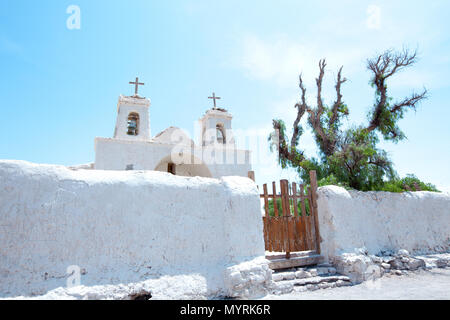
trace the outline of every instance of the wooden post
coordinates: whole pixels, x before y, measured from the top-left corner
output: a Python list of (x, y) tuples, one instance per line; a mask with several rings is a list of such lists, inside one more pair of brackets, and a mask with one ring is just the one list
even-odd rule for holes
[(277, 201), (276, 184), (274, 181), (272, 184), (273, 194), (274, 210), (274, 214), (275, 216), (279, 216), (280, 215), (278, 211)]
[(271, 216), (269, 214), (269, 206), (268, 197), (267, 188), (267, 184), (264, 184), (263, 186), (264, 198), (265, 214), (266, 218), (267, 217)]
[(274, 211), (274, 218), (275, 216), (274, 223), (274, 228), (273, 232), (274, 238), (277, 238), (276, 251), (282, 251), (282, 247), (283, 245), (281, 241), (282, 237), (282, 235), (280, 227), (280, 218), (279, 218), (282, 213), (280, 213), (278, 208), (277, 199), (276, 182), (272, 182), (272, 188), (273, 192), (272, 197), (273, 195)]
[(301, 213), (303, 217), (306, 216), (306, 210), (305, 199), (306, 199), (304, 191), (304, 186), (302, 183), (300, 186), (300, 193), (301, 209)]
[(282, 202), (284, 205), (283, 212), (283, 216), (289, 216), (291, 215), (289, 197), (289, 184), (288, 180), (282, 180), (281, 179), (280, 184), (282, 195)]
[(295, 252), (296, 251), (301, 251), (296, 247), (299, 247), (295, 244), (298, 242), (297, 232), (298, 212), (296, 190), (297, 187), (295, 182), (294, 182), (288, 186), (292, 187), (290, 189), (290, 194), (288, 198), (289, 203), (290, 205), (290, 199), (292, 199), (292, 206), (293, 206), (290, 217), (288, 218), (289, 220), (290, 243), (290, 247), (291, 251)]
[(248, 178), (249, 178), (255, 182), (255, 172), (253, 171), (248, 171)]
[(290, 247), (290, 240), (291, 238), (289, 230), (289, 220), (291, 215), (290, 213), (289, 190), (289, 182), (286, 180), (281, 180), (280, 185), (282, 197), (283, 216), (282, 218), (283, 224), (284, 242), (285, 244), (286, 258), (289, 259), (291, 250)]
[(307, 228), (308, 246), (309, 250), (314, 250), (316, 249), (315, 240), (314, 233), (315, 235), (314, 228), (314, 223), (313, 214), (312, 212), (313, 208), (311, 192), (311, 188), (309, 187), (306, 192), (306, 196), (309, 204), (309, 214), (306, 218), (307, 224)]
[(266, 247), (270, 252), (271, 250), (272, 244), (272, 240), (270, 232), (270, 223), (269, 204), (268, 199), (267, 184), (263, 184), (263, 192), (265, 212), (264, 222), (265, 230), (265, 239), (267, 239)]
[(281, 204), (281, 212), (279, 213), (278, 226), (279, 235), (280, 241), (280, 246), (279, 250), (282, 251), (286, 251), (285, 235), (284, 228), (284, 218), (286, 207), (285, 209), (284, 194), (283, 181), (280, 181)]
[(312, 208), (311, 207), (311, 212), (314, 223), (316, 250), (317, 254), (321, 254), (320, 247), (320, 239), (321, 239), (319, 231), (318, 211), (317, 198), (317, 182), (316, 171), (312, 170), (311, 172), (310, 170), (310, 184), (311, 200), (312, 200), (310, 204)]
[(297, 217), (299, 215), (298, 212), (297, 193), (297, 186), (295, 182), (293, 182), (292, 185), (293, 204), (294, 208), (294, 216)]
[(293, 235), (294, 251), (302, 251), (301, 244), (301, 225), (300, 216), (298, 211), (297, 184), (294, 182), (292, 182), (292, 195), (294, 211), (293, 224), (294, 226), (293, 231)]
[(300, 186), (300, 191), (301, 211), (301, 218), (300, 216), (301, 224), (301, 229), (303, 237), (303, 250), (308, 250), (308, 241), (307, 228), (306, 224), (307, 222), (306, 209), (306, 205), (305, 203), (306, 199), (305, 195), (304, 186), (302, 183)]

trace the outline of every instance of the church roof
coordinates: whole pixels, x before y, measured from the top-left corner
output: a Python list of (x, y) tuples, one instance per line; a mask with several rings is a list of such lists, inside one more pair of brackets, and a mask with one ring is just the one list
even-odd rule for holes
[(177, 127), (170, 126), (172, 127), (167, 128), (156, 135), (152, 140), (155, 142), (170, 144), (181, 144), (194, 146), (195, 144), (193, 141), (185, 131)]

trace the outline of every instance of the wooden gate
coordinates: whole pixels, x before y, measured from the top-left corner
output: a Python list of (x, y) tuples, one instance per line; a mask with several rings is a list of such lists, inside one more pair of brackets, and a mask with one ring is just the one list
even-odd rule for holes
[(265, 216), (263, 217), (264, 227), (264, 238), (266, 251), (285, 253), (285, 258), (290, 259), (291, 253), (303, 251), (314, 251), (315, 255), (320, 255), (320, 237), (317, 213), (317, 185), (316, 172), (311, 170), (310, 175), (311, 184), (307, 189), (302, 183), (299, 188), (295, 182), (291, 184), (286, 180), (280, 180), (280, 189), (281, 193), (277, 195), (276, 185), (274, 181), (272, 184), (272, 194), (268, 194), (267, 184), (263, 184), (263, 193), (259, 196), (264, 199), (264, 204)]

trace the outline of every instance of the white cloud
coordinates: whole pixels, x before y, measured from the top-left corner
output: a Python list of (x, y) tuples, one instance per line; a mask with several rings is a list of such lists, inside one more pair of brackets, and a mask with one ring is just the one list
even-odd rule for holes
[(311, 41), (306, 42), (297, 40), (283, 34), (272, 36), (263, 40), (252, 34), (248, 34), (243, 37), (239, 46), (239, 53), (235, 55), (234, 65), (243, 70), (248, 77), (262, 81), (275, 82), (276, 85), (283, 88), (295, 88), (300, 72), (303, 76), (306, 87), (311, 90), (315, 89), (315, 78), (318, 74), (318, 63), (320, 59), (326, 58), (327, 65), (324, 85), (334, 85), (335, 77), (340, 66), (344, 66), (344, 75), (347, 77), (364, 69), (363, 61), (367, 55), (367, 50), (361, 48), (360, 44), (356, 43), (352, 45), (330, 46), (326, 43), (322, 43)]
[(248, 76), (261, 80), (275, 80), (279, 86), (291, 85), (301, 71), (308, 73), (312, 70), (310, 63), (313, 59), (312, 51), (311, 47), (306, 47), (292, 41), (282, 34), (269, 41), (264, 41), (253, 35), (247, 35), (243, 40), (241, 60), (239, 63), (246, 71)]
[(379, 6), (375, 5), (369, 5), (367, 9), (367, 17), (366, 24), (368, 29), (377, 30), (381, 28), (381, 9)]

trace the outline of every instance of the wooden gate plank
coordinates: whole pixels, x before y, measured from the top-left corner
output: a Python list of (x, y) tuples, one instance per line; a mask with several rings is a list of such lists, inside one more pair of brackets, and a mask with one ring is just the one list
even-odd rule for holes
[(294, 235), (295, 251), (301, 251), (303, 250), (302, 245), (302, 241), (301, 220), (300, 214), (298, 211), (297, 183), (293, 182), (292, 185), (293, 202), (294, 210), (294, 227), (295, 233)]
[(290, 185), (289, 181), (286, 180), (286, 186), (285, 184), (286, 192), (286, 205), (288, 209), (287, 214), (286, 220), (287, 238), (289, 254), (289, 257), (291, 252), (295, 252), (294, 241), (294, 218), (292, 215), (291, 204)]
[(263, 194), (264, 200), (265, 214), (267, 218), (269, 215), (269, 205), (267, 189), (267, 184), (264, 184), (263, 187)]
[(268, 219), (267, 217), (263, 217), (263, 225), (264, 231), (265, 249), (267, 251), (271, 251), (270, 245), (269, 228)]
[(307, 196), (308, 198), (309, 215), (306, 216), (308, 222), (306, 228), (308, 236), (308, 250), (314, 250), (317, 248), (316, 247), (314, 243), (314, 222), (312, 214), (312, 207), (311, 192), (311, 188), (308, 188)]
[(273, 199), (274, 205), (274, 214), (275, 216), (279, 216), (279, 213), (277, 203), (277, 198), (276, 187), (276, 183), (274, 182), (272, 182)]
[(275, 245), (275, 251), (278, 252), (282, 252), (281, 242), (281, 236), (280, 232), (279, 223), (280, 218), (278, 217), (274, 217), (273, 220), (274, 232), (274, 236), (273, 240)]
[(317, 192), (317, 182), (316, 171), (312, 170), (311, 172), (310, 170), (311, 191), (312, 205), (313, 206), (312, 213), (314, 223), (315, 241), (315, 248), (317, 253), (320, 254), (321, 250), (320, 249), (320, 240), (319, 223), (318, 219)]
[(295, 182), (293, 182), (292, 185), (292, 194), (293, 202), (294, 212), (294, 216), (297, 217), (299, 215), (298, 212), (297, 192), (297, 186)]
[(306, 215), (306, 208), (305, 201), (306, 199), (304, 191), (304, 186), (302, 183), (300, 186), (301, 214), (301, 223), (302, 241), (303, 243), (302, 250), (308, 250), (308, 243), (307, 232), (306, 227), (307, 229), (306, 222), (307, 224)]
[(280, 214), (278, 209), (277, 200), (276, 183), (272, 182), (273, 199), (274, 205), (274, 215), (275, 219), (273, 222), (273, 231), (274, 251), (278, 251), (277, 252), (281, 250), (280, 243), (280, 232), (278, 224), (278, 218)]
[(266, 249), (267, 250), (271, 250), (272, 244), (271, 246), (272, 239), (270, 236), (270, 222), (269, 205), (267, 188), (267, 184), (263, 184), (263, 193), (265, 212), (265, 220), (264, 218), (265, 226), (265, 237), (267, 238)]
[(291, 250), (290, 249), (290, 240), (289, 225), (290, 209), (289, 198), (288, 181), (286, 180), (281, 180), (280, 183), (281, 192), (282, 200), (283, 215), (282, 218), (282, 237), (284, 250), (286, 253), (286, 257), (289, 258)]
[(281, 250), (279, 251), (284, 251), (285, 253), (286, 243), (286, 239), (284, 227), (284, 218), (286, 210), (286, 204), (284, 200), (284, 192), (283, 183), (284, 182), (280, 181), (281, 200), (282, 210), (282, 214), (280, 218), (279, 225), (280, 236), (280, 240)]

